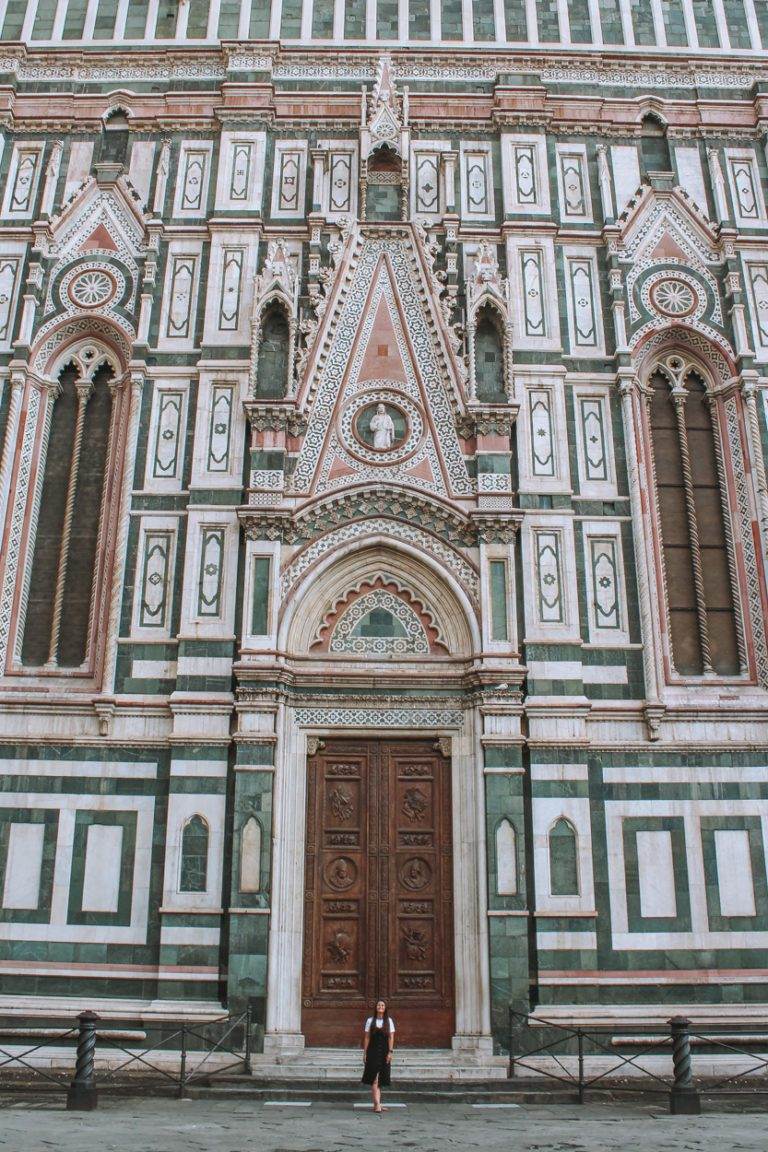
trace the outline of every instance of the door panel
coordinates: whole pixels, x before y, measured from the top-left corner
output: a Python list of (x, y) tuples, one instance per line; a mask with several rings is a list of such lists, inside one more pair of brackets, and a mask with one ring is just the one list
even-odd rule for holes
[(309, 761), (302, 1025), (308, 1044), (339, 1045), (358, 1044), (364, 1018), (377, 996), (388, 998), (397, 1021), (400, 1043), (418, 1046), (449, 1046), (453, 1030), (452, 869), (449, 764), (430, 742), (386, 741), (328, 741), (324, 749)]

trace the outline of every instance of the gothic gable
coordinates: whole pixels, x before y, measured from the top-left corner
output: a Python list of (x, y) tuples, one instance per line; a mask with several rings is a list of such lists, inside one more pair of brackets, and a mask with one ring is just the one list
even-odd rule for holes
[(674, 323), (682, 323), (703, 333), (710, 339), (722, 343), (724, 333), (721, 294), (716, 272), (722, 263), (718, 240), (712, 227), (680, 190), (660, 191), (644, 186), (621, 219), (619, 258), (626, 268), (626, 284), (632, 345), (636, 345), (650, 333)]
[(57, 216), (53, 217), (47, 229), (45, 250), (48, 256), (54, 258), (58, 264), (85, 254), (104, 252), (134, 267), (136, 259), (146, 246), (145, 218), (139, 207), (135, 192), (124, 176), (115, 183), (103, 187), (92, 176), (77, 191)]
[(308, 429), (292, 480), (293, 492), (323, 494), (360, 483), (383, 482), (410, 486), (444, 498), (469, 495), (473, 491), (455, 428), (456, 380), (451, 391), (445, 383), (454, 377), (450, 360), (437, 334), (439, 322), (430, 310), (420, 262), (415, 258), (411, 231), (404, 234), (365, 236), (346, 274), (344, 296), (330, 312), (318, 363), (322, 363), (309, 414)]

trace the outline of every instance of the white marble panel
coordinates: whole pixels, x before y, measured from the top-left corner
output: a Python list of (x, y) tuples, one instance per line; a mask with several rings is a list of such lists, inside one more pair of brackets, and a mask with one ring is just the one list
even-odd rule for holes
[(714, 834), (715, 851), (721, 916), (727, 917), (755, 917), (756, 909), (749, 835), (745, 829), (737, 830), (717, 829)]
[(637, 190), (641, 181), (637, 146), (616, 145), (611, 147), (611, 157), (616, 201), (617, 215), (622, 212), (631, 198)]
[(43, 856), (45, 825), (41, 823), (11, 823), (9, 832), (2, 905), (4, 909), (21, 910), (34, 910), (38, 909)]
[(82, 911), (87, 912), (113, 913), (118, 910), (120, 890), (123, 828), (119, 826), (94, 824), (89, 827), (87, 834), (82, 901)]
[(671, 833), (666, 830), (637, 831), (636, 838), (641, 917), (675, 917), (677, 913)]

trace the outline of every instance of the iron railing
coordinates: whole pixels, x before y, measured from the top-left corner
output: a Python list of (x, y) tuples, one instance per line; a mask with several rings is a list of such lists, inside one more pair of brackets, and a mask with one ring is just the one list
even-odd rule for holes
[[(511, 1079), (523, 1071), (572, 1089), (579, 1103), (584, 1103), (588, 1090), (599, 1089), (635, 1093), (668, 1094), (673, 1113), (699, 1113), (701, 1094), (708, 1096), (768, 1093), (768, 1083), (756, 1084), (756, 1078), (768, 1076), (768, 1035), (750, 1030), (741, 1044), (733, 1040), (731, 1029), (719, 1026), (694, 1031), (689, 1020), (678, 1016), (669, 1020), (666, 1028), (641, 1027), (632, 1029), (633, 1035), (629, 1036), (613, 1027), (572, 1027), (541, 1017), (533, 1017), (509, 1008), (509, 1058), (508, 1075)], [(696, 1076), (697, 1059), (725, 1053), (732, 1057), (744, 1058), (745, 1066), (722, 1077)], [(647, 1057), (660, 1055), (668, 1056), (668, 1072), (649, 1066)], [(746, 1040), (761, 1047), (763, 1052), (753, 1051), (745, 1046)], [(608, 1066), (595, 1069), (596, 1057)]]
[[(189, 1086), (204, 1079), (208, 1083), (215, 1077), (235, 1072), (247, 1075), (252, 1074), (252, 1018), (250, 1006), (242, 1014), (228, 1014), (203, 1023), (167, 1021), (157, 1027), (159, 1035), (155, 1043), (127, 1043), (118, 1030), (98, 1029), (99, 1018), (94, 1012), (82, 1012), (77, 1019), (77, 1026), (52, 1034), (21, 1052), (0, 1048), (0, 1091), (19, 1090), (20, 1074), (31, 1074), (33, 1082), (43, 1081), (54, 1089), (67, 1090), (67, 1108), (89, 1111), (97, 1106), (97, 1064), (99, 1085), (117, 1088), (129, 1086), (141, 1077), (150, 1077), (174, 1089), (180, 1098), (184, 1097)], [(73, 1049), (74, 1076), (32, 1060), (47, 1048), (64, 1044)], [(110, 1058), (118, 1053), (117, 1061)]]

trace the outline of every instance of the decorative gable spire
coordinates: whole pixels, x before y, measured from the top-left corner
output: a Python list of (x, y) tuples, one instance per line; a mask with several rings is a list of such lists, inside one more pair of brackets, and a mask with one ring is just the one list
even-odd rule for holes
[(361, 125), (364, 147), (364, 156), (385, 144), (402, 157), (406, 156), (408, 145), (408, 91), (404, 89), (402, 96), (398, 95), (394, 81), (392, 62), (390, 56), (384, 56), (379, 59), (372, 95), (368, 96), (367, 89), (363, 87), (362, 100), (362, 118)]
[(295, 315), (297, 306), (298, 292), (298, 279), (294, 265), (285, 243), (281, 238), (269, 243), (266, 259), (261, 272), (256, 279), (254, 297), (254, 315), (258, 317), (269, 302), (280, 300), (290, 315)]

